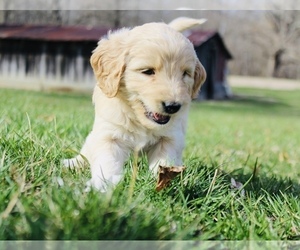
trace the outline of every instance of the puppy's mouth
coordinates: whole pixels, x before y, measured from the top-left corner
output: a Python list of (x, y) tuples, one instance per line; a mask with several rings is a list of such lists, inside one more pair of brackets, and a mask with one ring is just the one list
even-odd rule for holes
[(163, 115), (155, 112), (155, 113), (147, 111), (148, 112), (145, 112), (146, 117), (151, 120), (157, 123), (158, 124), (163, 125), (168, 123), (171, 117), (167, 115)]
[(144, 107), (145, 111), (144, 113), (147, 118), (152, 121), (158, 124), (162, 125), (167, 124), (170, 120), (171, 117), (169, 115), (165, 115), (155, 112), (149, 111), (145, 105), (146, 104), (142, 103), (143, 107)]

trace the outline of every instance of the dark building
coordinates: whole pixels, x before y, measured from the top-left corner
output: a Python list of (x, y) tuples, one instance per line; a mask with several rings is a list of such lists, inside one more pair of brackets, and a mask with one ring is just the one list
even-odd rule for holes
[[(73, 27), (55, 26), (10, 25), (0, 25), (0, 84), (4, 82), (21, 88), (37, 88), (35, 89), (55, 88), (92, 89), (95, 83), (95, 79), (89, 61), (92, 52), (101, 36), (105, 35), (109, 29), (105, 28), (95, 28), (72, 26)], [(199, 99), (227, 98), (231, 93), (226, 80), (227, 61), (232, 58), (218, 33), (214, 32), (193, 31), (187, 36), (193, 44), (199, 58), (207, 72), (207, 79), (203, 86)]]
[(231, 91), (227, 81), (227, 75), (228, 71), (227, 64), (228, 60), (233, 59), (230, 53), (225, 46), (221, 37), (217, 32), (205, 31), (193, 31), (187, 36), (194, 46), (196, 52), (199, 59), (203, 65), (207, 72), (207, 78), (200, 92), (199, 99), (222, 99), (230, 97)]

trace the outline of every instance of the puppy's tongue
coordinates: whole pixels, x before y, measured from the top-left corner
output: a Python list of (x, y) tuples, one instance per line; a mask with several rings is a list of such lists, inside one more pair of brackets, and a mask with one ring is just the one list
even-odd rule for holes
[(165, 116), (158, 113), (154, 113), (153, 116), (156, 120), (159, 120), (164, 118)]
[(161, 124), (164, 124), (168, 122), (170, 118), (171, 117), (167, 116), (157, 113), (153, 113), (153, 117), (155, 121)]

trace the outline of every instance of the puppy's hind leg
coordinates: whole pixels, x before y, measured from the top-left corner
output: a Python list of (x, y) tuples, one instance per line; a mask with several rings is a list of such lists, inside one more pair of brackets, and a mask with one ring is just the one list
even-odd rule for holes
[(82, 149), (81, 149), (79, 154), (75, 157), (68, 159), (63, 159), (62, 161), (62, 165), (67, 168), (72, 169), (81, 168), (89, 165), (88, 156), (88, 148), (87, 139), (86, 142), (83, 144)]

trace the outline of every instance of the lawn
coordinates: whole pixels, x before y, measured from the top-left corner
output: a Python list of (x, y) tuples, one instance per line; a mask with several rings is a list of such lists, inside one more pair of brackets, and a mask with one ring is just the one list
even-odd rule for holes
[(234, 93), (239, 96), (229, 101), (210, 101), (193, 103), (190, 114), (184, 157), (187, 168), (183, 175), (175, 178), (170, 186), (160, 192), (155, 191), (156, 180), (147, 172), (147, 160), (143, 158), (139, 159), (139, 170), (133, 194), (129, 191), (132, 169), (132, 159), (125, 165), (126, 173), (124, 179), (112, 193), (102, 194), (95, 191), (84, 193), (85, 182), (90, 178), (89, 168), (71, 172), (61, 166), (61, 159), (75, 155), (80, 148), (93, 123), (93, 109), (90, 96), (71, 93), (44, 93), (0, 89), (0, 240), (172, 240), (300, 240), (300, 162), (300, 91), (280, 91), (245, 89), (234, 89)]

